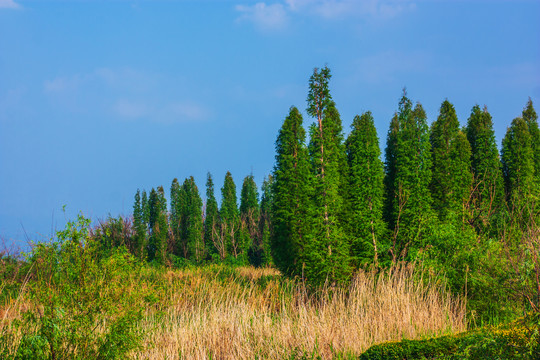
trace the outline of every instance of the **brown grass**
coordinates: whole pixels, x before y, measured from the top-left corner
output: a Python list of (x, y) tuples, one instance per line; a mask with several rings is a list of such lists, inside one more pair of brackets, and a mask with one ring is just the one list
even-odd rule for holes
[[(153, 304), (144, 309), (143, 319), (138, 325), (144, 334), (142, 350), (130, 355), (135, 359), (276, 359), (291, 358), (305, 354), (310, 358), (314, 354), (323, 358), (357, 356), (373, 344), (405, 338), (414, 339), (465, 331), (465, 305), (447, 294), (440, 284), (421, 278), (422, 272), (415, 270), (413, 266), (399, 266), (377, 274), (371, 271), (358, 271), (348, 289), (324, 289), (313, 295), (308, 295), (303, 285), (282, 278), (278, 271), (271, 268), (257, 269), (249, 267), (233, 268), (217, 265), (181, 270), (159, 271), (148, 267), (142, 276), (136, 276), (124, 286), (133, 292), (143, 287), (155, 294)], [(36, 329), (12, 328), (12, 322), (31, 307), (36, 308), (22, 290), (17, 298), (0, 305), (0, 333), (11, 332), (16, 343), (1, 345), (11, 348), (8, 353), (15, 353), (22, 333), (34, 333)]]
[(143, 351), (132, 355), (136, 358), (155, 359), (177, 359), (181, 358), (206, 359), (282, 359), (305, 353), (319, 355), (323, 358), (332, 358), (338, 355), (359, 355), (370, 346), (383, 341), (420, 338), (465, 331), (465, 308), (463, 303), (453, 299), (441, 289), (440, 284), (413, 280), (418, 275), (411, 266), (399, 266), (377, 276), (374, 272), (358, 271), (348, 291), (324, 289), (316, 296), (308, 296), (302, 286), (281, 279), (275, 269), (238, 268), (236, 277), (220, 277), (220, 270), (209, 272), (203, 268), (166, 273), (167, 285), (161, 302), (168, 305), (161, 311), (147, 309), (141, 327), (148, 334)]

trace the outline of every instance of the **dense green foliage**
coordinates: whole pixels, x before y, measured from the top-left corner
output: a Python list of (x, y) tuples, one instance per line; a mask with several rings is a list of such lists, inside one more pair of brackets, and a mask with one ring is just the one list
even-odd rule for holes
[(387, 251), (385, 227), (382, 216), (384, 189), (384, 171), (378, 139), (376, 130), (371, 112), (367, 112), (360, 116), (356, 116), (353, 121), (352, 130), (346, 142), (346, 150), (349, 170), (348, 183), (347, 211), (346, 218), (348, 235), (351, 240), (351, 253), (354, 265), (373, 263), (377, 264), (381, 255)]
[(472, 202), (473, 217), (474, 225), (478, 231), (484, 233), (489, 232), (493, 235), (494, 233), (490, 226), (499, 221), (505, 205), (504, 198), (504, 189), (500, 161), (493, 128), (492, 118), (487, 109), (481, 110), (479, 106), (475, 105), (468, 120), (466, 131), (471, 148), (471, 165), (474, 178)]
[(420, 103), (413, 108), (412, 103), (404, 94), (400, 102), (398, 114), (400, 127), (397, 135), (396, 154), (396, 171), (394, 188), (396, 193), (394, 195), (395, 201), (393, 209), (393, 217), (395, 221), (393, 228), (393, 243), (390, 250), (394, 261), (398, 259), (413, 258), (416, 252), (427, 245), (426, 241), (432, 220), (431, 199), (429, 188), (431, 180), (431, 155), (429, 139), (429, 134), (426, 115)]
[(519, 206), (519, 203), (535, 190), (534, 181), (534, 158), (531, 137), (527, 123), (523, 118), (515, 118), (512, 122), (502, 142), (502, 158), (503, 172), (509, 203), (514, 207)]
[(309, 167), (309, 161), (305, 144), (305, 131), (303, 127), (303, 119), (297, 108), (292, 107), (279, 132), (276, 144), (276, 164), (274, 169), (272, 189), (273, 199), (271, 208), (273, 229), (271, 243), (272, 255), (275, 265), (285, 274), (292, 276), (303, 276), (305, 264), (309, 263), (308, 252), (311, 245), (311, 214), (310, 199), (312, 178)]
[(214, 244), (214, 240), (216, 239), (215, 231), (216, 231), (219, 224), (219, 216), (218, 205), (217, 201), (215, 197), (214, 185), (212, 176), (209, 172), (207, 175), (206, 188), (206, 197), (204, 225), (204, 240), (205, 244), (208, 254), (213, 255), (218, 255), (218, 250)]
[(470, 168), (470, 159), (471, 153), (470, 146), (464, 134), (460, 131), (457, 117), (454, 106), (446, 99), (442, 104), (438, 118), (432, 125), (430, 138), (432, 149), (432, 179), (430, 187), (433, 200), (433, 208), (441, 222), (452, 222), (458, 224), (463, 221), (464, 205), (468, 202), (472, 183), (472, 176)]

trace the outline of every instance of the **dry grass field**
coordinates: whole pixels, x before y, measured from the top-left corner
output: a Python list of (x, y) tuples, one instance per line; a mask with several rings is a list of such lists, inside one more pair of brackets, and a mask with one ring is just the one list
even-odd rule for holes
[[(132, 359), (220, 359), (346, 358), (357, 356), (374, 344), (390, 340), (417, 339), (465, 331), (465, 306), (462, 302), (449, 296), (440, 284), (432, 281), (412, 266), (399, 266), (378, 274), (370, 271), (358, 271), (348, 289), (325, 288), (310, 296), (303, 285), (283, 278), (274, 268), (259, 269), (245, 267), (235, 268), (214, 265), (205, 267), (163, 271), (147, 268), (145, 276), (134, 278), (123, 285), (132, 292), (147, 287), (146, 297), (151, 295), (136, 326), (142, 336), (142, 347), (129, 353)], [(27, 299), (23, 290), (19, 296), (3, 305), (0, 332), (16, 331), (12, 324), (26, 309), (40, 306)], [(20, 339), (20, 332), (33, 332), (37, 329), (18, 327), (16, 339)], [(11, 348), (13, 354), (19, 345), (16, 341), (2, 346)]]

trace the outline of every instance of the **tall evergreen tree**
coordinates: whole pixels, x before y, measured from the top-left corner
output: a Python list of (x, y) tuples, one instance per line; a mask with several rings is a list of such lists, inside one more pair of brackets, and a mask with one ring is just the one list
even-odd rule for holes
[(268, 177), (264, 178), (261, 188), (260, 216), (259, 219), (259, 243), (256, 250), (261, 255), (256, 258), (260, 258), (261, 264), (255, 264), (261, 266), (264, 265), (272, 264), (270, 236), (272, 229), (272, 217), (273, 195), (272, 189), (274, 181), (274, 177), (272, 175), (268, 175)]
[(289, 112), (279, 132), (276, 142), (276, 162), (273, 173), (271, 210), (273, 230), (271, 236), (271, 247), (272, 257), (276, 266), (286, 275), (304, 277), (306, 268), (310, 269), (312, 265), (308, 254), (312, 240), (311, 233), (310, 214), (311, 176), (307, 149), (305, 145), (305, 133), (302, 116), (296, 107), (291, 107)]
[(171, 185), (170, 194), (171, 207), (170, 216), (170, 223), (173, 246), (173, 251), (176, 256), (180, 256), (181, 250), (181, 217), (182, 213), (181, 196), (181, 187), (179, 183), (177, 178), (174, 178)]
[(533, 154), (535, 181), (537, 187), (540, 187), (540, 131), (538, 123), (538, 116), (533, 106), (532, 100), (529, 98), (527, 104), (522, 113), (522, 116), (526, 123), (527, 123), (529, 132), (531, 136), (531, 146)]
[(512, 121), (502, 142), (502, 155), (503, 173), (505, 181), (509, 202), (515, 207), (527, 200), (531, 200), (531, 197), (534, 192), (534, 157), (531, 138), (527, 122), (522, 118), (517, 118)]
[(454, 143), (451, 149), (451, 159), (453, 159), (453, 166), (451, 171), (455, 177), (453, 192), (455, 199), (458, 199), (458, 203), (456, 203), (457, 224), (463, 226), (469, 223), (471, 216), (469, 207), (469, 203), (473, 188), (473, 175), (471, 169), (471, 147), (466, 135), (461, 129), (455, 138)]
[(144, 226), (145, 232), (146, 230), (147, 233), (149, 224), (150, 216), (149, 203), (147, 194), (145, 190), (143, 190), (142, 193), (141, 199), (142, 219)]
[(313, 225), (313, 250), (308, 253), (313, 257), (310, 278), (319, 281), (344, 281), (350, 274), (349, 263), (350, 245), (343, 227), (344, 204), (343, 199), (345, 183), (344, 175), (348, 172), (346, 168), (347, 164), (343, 138), (341, 118), (329, 94), (328, 83), (330, 76), (330, 70), (326, 67), (319, 72), (316, 68), (310, 80), (310, 91), (308, 95), (308, 113), (316, 118), (317, 122), (310, 127), (310, 137), (309, 152), (312, 166), (314, 194), (313, 199), (314, 220)]
[(429, 188), (431, 180), (431, 146), (429, 140), (429, 131), (425, 111), (419, 103), (412, 110), (412, 103), (404, 93), (399, 105), (399, 121), (400, 127), (397, 138), (396, 153), (395, 197), (396, 201), (393, 211), (395, 222), (392, 252), (393, 259), (414, 257), (416, 251), (425, 246), (428, 233), (432, 220), (431, 199)]
[(259, 248), (258, 230), (259, 214), (259, 198), (257, 187), (253, 175), (245, 176), (241, 190), (240, 203), (241, 231), (242, 246), (248, 254), (249, 261), (253, 264), (258, 264), (261, 262), (260, 257), (254, 249)]
[(202, 200), (201, 198), (193, 176), (185, 179), (181, 189), (181, 216), (182, 230), (181, 235), (184, 252), (184, 257), (199, 262), (203, 260), (206, 254), (205, 252), (202, 213)]
[(487, 109), (481, 110), (479, 106), (475, 105), (468, 120), (466, 131), (471, 148), (471, 160), (472, 170), (474, 178), (473, 183), (472, 206), (474, 210), (473, 219), (475, 227), (479, 232), (494, 231), (498, 221), (494, 221), (501, 216), (504, 206), (504, 190), (500, 160), (494, 134), (492, 119)]
[(149, 224), (151, 232), (148, 244), (148, 260), (150, 261), (154, 260), (164, 265), (166, 259), (168, 228), (166, 209), (166, 201), (164, 195), (163, 187), (159, 186), (157, 191), (152, 188), (148, 201), (149, 205)]
[(220, 254), (214, 243), (217, 240), (214, 231), (217, 231), (217, 227), (219, 224), (219, 220), (218, 205), (215, 197), (214, 186), (212, 175), (209, 173), (207, 174), (206, 191), (206, 207), (204, 223), (204, 236), (205, 244), (207, 251), (211, 254)]
[(356, 265), (368, 262), (378, 263), (380, 253), (384, 250), (384, 246), (381, 242), (385, 227), (382, 217), (384, 188), (383, 180), (384, 176), (384, 170), (379, 145), (379, 141), (371, 112), (365, 112), (361, 117), (357, 115), (353, 120), (352, 129), (346, 142), (346, 149), (350, 174), (349, 179), (349, 196), (348, 201), (349, 215), (349, 230), (351, 241), (351, 254)]
[(400, 124), (399, 121), (399, 117), (398, 113), (395, 113), (391, 120), (387, 135), (385, 152), (384, 175), (384, 188), (385, 194), (384, 199), (383, 216), (389, 229), (393, 229), (395, 225), (394, 212), (393, 210), (396, 205), (396, 190), (395, 186), (396, 168), (397, 142)]
[(224, 230), (224, 234), (227, 253), (237, 258), (241, 253), (240, 241), (239, 236), (240, 220), (237, 202), (236, 187), (231, 173), (228, 171), (225, 177), (224, 184), (221, 190), (222, 195), (222, 199), (220, 211), (220, 215), (221, 225)]
[(465, 136), (459, 129), (459, 123), (454, 106), (446, 99), (441, 105), (438, 119), (432, 124), (430, 137), (432, 152), (432, 171), (431, 192), (433, 200), (433, 208), (442, 222), (463, 221), (463, 204), (468, 200), (472, 179), (472, 175), (470, 171), (470, 146)]
[(138, 188), (135, 196), (135, 200), (133, 212), (133, 225), (135, 233), (134, 240), (135, 256), (140, 259), (144, 259), (146, 254), (145, 247), (146, 249), (146, 230), (143, 217), (143, 209), (141, 205), (141, 198), (140, 191)]

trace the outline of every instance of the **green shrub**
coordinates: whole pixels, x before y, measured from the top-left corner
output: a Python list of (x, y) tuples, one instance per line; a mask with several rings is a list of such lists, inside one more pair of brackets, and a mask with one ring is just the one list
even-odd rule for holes
[(442, 359), (450, 360), (467, 359), (475, 360), (486, 359), (513, 359), (534, 360), (540, 358), (539, 325), (536, 317), (528, 317), (511, 323), (495, 327), (489, 326), (460, 334), (424, 340), (405, 340), (398, 342), (390, 342), (377, 345), (371, 347), (358, 358), (361, 360), (383, 360)]
[(64, 230), (57, 233), (58, 240), (45, 244), (38, 244), (30, 255), (29, 262), (32, 266), (32, 279), (28, 284), (28, 298), (35, 306), (24, 315), (22, 337), (17, 350), (16, 359), (39, 359), (43, 358), (66, 359), (115, 359), (124, 358), (128, 352), (140, 347), (142, 337), (136, 326), (142, 315), (144, 290), (130, 285), (136, 282), (140, 266), (132, 255), (123, 246), (113, 250), (108, 257), (103, 257), (97, 242), (91, 240), (89, 233), (90, 221), (80, 215), (76, 222), (69, 222)]

